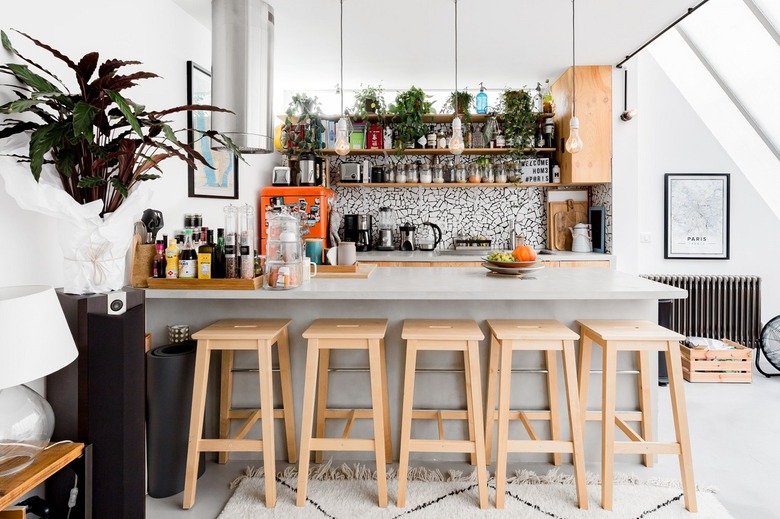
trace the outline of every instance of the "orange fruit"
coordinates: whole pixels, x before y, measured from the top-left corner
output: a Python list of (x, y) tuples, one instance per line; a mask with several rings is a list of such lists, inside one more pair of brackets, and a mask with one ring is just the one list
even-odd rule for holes
[(537, 255), (535, 250), (530, 246), (522, 245), (515, 248), (512, 254), (516, 261), (521, 262), (532, 261), (536, 260)]

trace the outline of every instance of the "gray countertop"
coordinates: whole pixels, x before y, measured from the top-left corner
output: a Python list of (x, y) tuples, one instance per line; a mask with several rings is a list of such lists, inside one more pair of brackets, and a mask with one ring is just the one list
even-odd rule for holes
[[(357, 253), (357, 259), (364, 262), (377, 261), (432, 262), (471, 262), (480, 261), (481, 257), (490, 253), (493, 249), (485, 247), (485, 251), (464, 253), (459, 254), (458, 251), (449, 250), (445, 252), (437, 251), (379, 251), (375, 250)], [(541, 253), (537, 256), (537, 261), (614, 261), (615, 257), (611, 254), (593, 253), (577, 253), (569, 251), (555, 251), (549, 254)]]
[(289, 290), (188, 290), (146, 289), (146, 297), (150, 299), (215, 299), (300, 300), (437, 301), (460, 300), (495, 301), (637, 300), (677, 299), (686, 297), (687, 291), (607, 268), (546, 268), (536, 271), (529, 278), (501, 278), (488, 276), (484, 268), (437, 268), (378, 267), (369, 279), (333, 278), (314, 278), (303, 286)]

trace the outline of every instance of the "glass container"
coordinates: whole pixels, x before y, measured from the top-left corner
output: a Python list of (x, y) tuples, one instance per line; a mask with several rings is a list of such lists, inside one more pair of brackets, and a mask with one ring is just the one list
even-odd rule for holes
[(507, 161), (505, 164), (505, 169), (507, 178), (507, 182), (516, 182), (517, 178), (515, 172), (515, 163), (512, 161)]
[(481, 165), (476, 163), (470, 163), (467, 168), (468, 170), (468, 183), (480, 183), (482, 180), (482, 176)]
[(239, 208), (239, 217), (238, 242), (239, 248), (240, 278), (245, 279), (254, 279), (254, 258), (255, 254), (254, 247), (254, 208), (247, 204)]
[(482, 165), (482, 183), (495, 183), (494, 165), (491, 163), (487, 163)]
[(396, 167), (396, 177), (395, 181), (398, 183), (407, 183), (407, 175), (406, 166), (403, 164), (398, 164)]
[(237, 261), (237, 222), (238, 210), (234, 205), (228, 205), (223, 210), (225, 217), (225, 264), (226, 270), (225, 277), (229, 279), (235, 279), (239, 277)]
[(421, 183), (432, 183), (433, 178), (430, 164), (422, 164), (419, 169), (419, 177)]
[(505, 183), (508, 181), (507, 172), (507, 163), (498, 163), (494, 166), (495, 172), (495, 183)]
[(467, 178), (466, 169), (464, 163), (459, 163), (455, 166), (454, 173), (454, 179), (456, 183), (466, 183), (468, 179)]
[(433, 168), (432, 179), (433, 183), (440, 184), (445, 182), (444, 172), (444, 168), (442, 164), (436, 164)]
[(409, 164), (407, 167), (407, 182), (412, 183), (419, 183), (418, 168), (417, 164)]
[(384, 169), (384, 173), (383, 180), (386, 183), (393, 183), (397, 180), (395, 180), (396, 176), (395, 167), (394, 167), (389, 166)]
[(276, 214), (268, 218), (268, 237), (266, 249), (266, 259), (264, 271), (264, 288), (271, 289), (290, 289), (300, 286), (302, 279), (302, 264), (303, 250), (301, 241), (300, 228), (298, 219), (287, 214)]

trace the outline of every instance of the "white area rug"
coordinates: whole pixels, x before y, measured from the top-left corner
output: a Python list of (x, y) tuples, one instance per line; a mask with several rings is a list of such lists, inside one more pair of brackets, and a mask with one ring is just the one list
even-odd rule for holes
[(389, 507), (383, 509), (378, 507), (375, 474), (361, 465), (334, 467), (327, 463), (311, 468), (306, 507), (295, 507), (297, 478), (293, 467), (277, 475), (277, 505), (269, 510), (264, 505), (264, 482), (262, 469), (247, 469), (247, 475), (238, 478), (232, 483), (236, 490), (218, 519), (280, 518), (367, 519), (406, 518), (478, 518), (509, 517), (516, 519), (559, 519), (598, 518), (623, 519), (672, 519), (679, 518), (734, 519), (715, 498), (712, 490), (699, 489), (697, 493), (699, 512), (694, 515), (685, 510), (679, 482), (666, 480), (640, 481), (632, 476), (617, 475), (614, 490), (613, 512), (606, 512), (600, 506), (600, 488), (598, 476), (588, 475), (589, 511), (577, 509), (573, 477), (559, 474), (554, 469), (542, 477), (527, 471), (518, 471), (508, 481), (504, 510), (493, 509), (495, 492), (493, 480), (489, 480), (490, 508), (486, 510), (479, 509), (475, 474), (465, 476), (457, 470), (446, 474), (421, 468), (411, 470), (407, 493), (407, 507), (403, 509), (394, 507), (397, 483), (393, 469), (388, 470)]

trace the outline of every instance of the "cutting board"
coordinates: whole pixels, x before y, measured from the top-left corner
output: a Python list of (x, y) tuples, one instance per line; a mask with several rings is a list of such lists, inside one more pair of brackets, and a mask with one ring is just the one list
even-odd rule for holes
[(568, 200), (566, 201), (557, 201), (548, 203), (547, 221), (548, 225), (548, 247), (553, 250), (572, 250), (572, 237), (569, 228), (579, 223), (588, 223), (588, 201), (578, 201)]
[(373, 274), (377, 267), (377, 264), (369, 264), (359, 263), (355, 271), (332, 271), (318, 270), (317, 275), (311, 279), (314, 280), (324, 278), (342, 278), (363, 279), (367, 279)]

